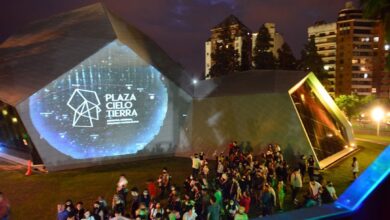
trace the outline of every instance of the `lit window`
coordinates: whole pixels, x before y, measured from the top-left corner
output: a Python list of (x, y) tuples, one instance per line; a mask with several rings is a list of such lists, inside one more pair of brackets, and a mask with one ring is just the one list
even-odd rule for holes
[(373, 38), (374, 42), (379, 42), (379, 37), (375, 37)]
[(361, 66), (360, 69), (360, 71), (366, 71), (366, 67), (365, 66)]
[(360, 62), (359, 61), (358, 59), (352, 59), (352, 64), (356, 64)]
[(390, 45), (388, 44), (387, 43), (384, 47), (384, 48), (386, 51), (390, 50)]
[(329, 70), (329, 66), (327, 65), (325, 65), (324, 68), (324, 70), (328, 71)]
[(368, 78), (368, 74), (366, 72), (364, 75), (365, 80), (366, 79)]

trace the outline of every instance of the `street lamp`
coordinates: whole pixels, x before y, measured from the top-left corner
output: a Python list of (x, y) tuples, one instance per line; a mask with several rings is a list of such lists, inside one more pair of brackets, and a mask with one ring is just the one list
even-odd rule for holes
[(377, 107), (372, 110), (371, 115), (373, 119), (373, 120), (377, 122), (377, 136), (379, 136), (380, 124), (380, 123), (384, 117), (385, 114), (383, 109), (381, 107)]

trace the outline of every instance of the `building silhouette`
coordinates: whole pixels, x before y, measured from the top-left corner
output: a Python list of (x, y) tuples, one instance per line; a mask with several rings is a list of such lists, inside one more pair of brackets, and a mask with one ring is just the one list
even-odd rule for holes
[[(238, 61), (240, 66), (245, 66), (250, 67), (247, 69), (240, 69), (242, 70), (246, 70), (253, 66), (252, 59), (254, 55), (254, 51), (256, 40), (258, 33), (256, 32), (254, 33), (235, 16), (234, 15), (230, 15), (217, 25), (210, 30), (211, 34), (210, 38), (206, 41), (205, 46), (205, 78), (207, 79), (211, 78), (209, 75), (211, 67), (213, 66), (215, 62), (212, 58), (212, 54), (215, 53), (217, 43), (222, 41), (222, 35), (227, 33), (231, 33), (231, 41), (226, 44), (231, 46), (237, 51), (238, 55)], [(276, 31), (275, 24), (273, 23), (264, 23), (270, 34), (271, 39), (270, 43), (272, 46), (270, 50), (276, 58), (278, 56), (277, 51), (281, 47), (284, 42), (282, 35)]]

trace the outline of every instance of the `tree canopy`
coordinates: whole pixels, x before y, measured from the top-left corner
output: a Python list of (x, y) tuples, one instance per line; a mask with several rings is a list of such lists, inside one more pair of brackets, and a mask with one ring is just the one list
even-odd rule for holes
[(322, 60), (320, 55), (318, 54), (316, 45), (315, 44), (315, 37), (311, 36), (301, 52), (300, 69), (307, 72), (313, 72), (322, 83), (327, 84), (328, 75), (326, 71), (324, 69), (324, 64)]
[(271, 50), (272, 47), (270, 34), (268, 30), (265, 26), (264, 23), (260, 28), (257, 35), (253, 60), (254, 60), (254, 64), (256, 69), (275, 69), (276, 65), (275, 64), (275, 58)]
[(297, 61), (293, 54), (293, 53), (289, 45), (285, 42), (279, 50), (278, 48), (278, 67), (279, 69), (290, 70), (296, 70), (297, 68)]
[(216, 44), (214, 52), (211, 54), (211, 58), (214, 62), (210, 69), (209, 77), (217, 77), (228, 74), (235, 71), (238, 71), (240, 67), (238, 62), (239, 58), (238, 51), (234, 49), (233, 45), (234, 41), (234, 38), (229, 30), (227, 29), (222, 31)]

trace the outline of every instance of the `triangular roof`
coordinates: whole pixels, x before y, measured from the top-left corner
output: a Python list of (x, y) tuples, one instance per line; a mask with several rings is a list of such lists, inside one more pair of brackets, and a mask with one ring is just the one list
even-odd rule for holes
[(0, 101), (15, 106), (93, 54), (117, 38), (136, 52), (139, 56), (162, 72), (168, 78), (177, 84), (183, 86), (187, 92), (191, 92), (189, 87), (191, 80), (189, 76), (178, 63), (174, 62), (168, 55), (164, 53), (158, 45), (141, 32), (107, 9), (102, 4), (99, 3), (56, 15), (49, 18), (31, 23), (17, 33), (10, 37), (0, 45)]
[(240, 27), (244, 29), (250, 30), (247, 26), (242, 23), (235, 15), (232, 14), (227, 17), (221, 22), (217, 25), (212, 28), (213, 29), (223, 28), (227, 28), (234, 25), (238, 25)]

